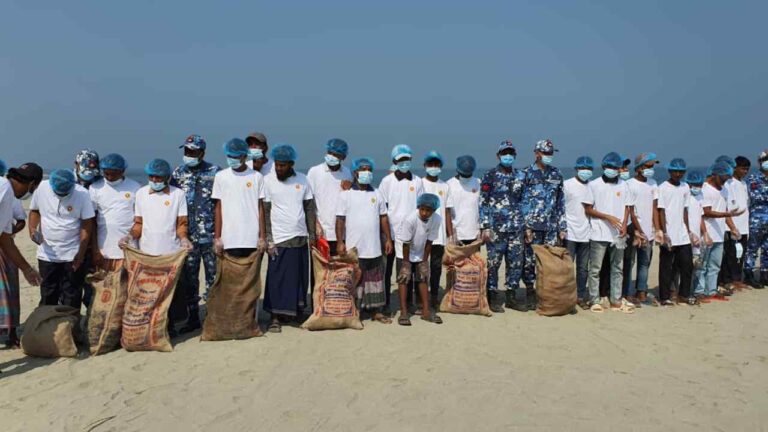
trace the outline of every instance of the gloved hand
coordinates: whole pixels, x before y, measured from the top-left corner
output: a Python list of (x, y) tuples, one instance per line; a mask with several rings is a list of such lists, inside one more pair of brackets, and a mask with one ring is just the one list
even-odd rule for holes
[(30, 285), (35, 286), (39, 286), (42, 282), (42, 278), (38, 271), (31, 266), (22, 272), (25, 278)]
[(346, 246), (344, 241), (340, 240), (337, 241), (336, 249), (336, 253), (339, 255), (345, 255), (347, 250), (346, 251)]
[(526, 229), (525, 232), (524, 236), (524, 240), (526, 244), (531, 244), (533, 241), (533, 231), (530, 229)]
[(402, 265), (400, 271), (397, 276), (397, 284), (406, 284), (410, 281), (412, 270), (411, 263), (407, 261), (403, 260)]
[(134, 241), (133, 237), (130, 235), (126, 235), (119, 240), (118, 243), (119, 248), (124, 249), (128, 246), (132, 245)]
[(689, 232), (689, 237), (691, 242), (694, 247), (698, 247), (700, 244), (700, 240), (698, 236), (694, 233), (693, 232)]
[(564, 242), (566, 239), (567, 235), (567, 231), (561, 231), (558, 233), (558, 237), (561, 242)]
[(191, 242), (187, 238), (183, 238), (182, 240), (181, 238), (180, 244), (181, 248), (187, 251), (187, 252), (191, 252), (193, 250), (193, 246)]
[(713, 242), (711, 238), (708, 233), (704, 233), (703, 237), (703, 241), (704, 243), (707, 247), (711, 247), (713, 244)]
[(224, 248), (223, 241), (219, 238), (215, 238), (214, 241), (214, 251), (217, 256), (222, 256), (224, 252)]
[(657, 230), (654, 235), (654, 239), (656, 243), (660, 245), (663, 244), (664, 240), (664, 235), (663, 231), (659, 230)]
[(731, 239), (735, 241), (736, 241), (740, 240), (741, 236), (741, 233), (737, 230), (739, 229), (734, 229), (730, 231)]
[(266, 239), (259, 239), (257, 246), (257, 250), (263, 253), (263, 252), (267, 251), (268, 247), (268, 245)]
[(269, 256), (273, 258), (276, 257), (277, 253), (277, 248), (275, 244), (270, 242), (267, 246), (267, 252)]
[(41, 231), (39, 229), (31, 233), (30, 237), (33, 242), (38, 245), (41, 245), (44, 241), (43, 235)]
[(480, 234), (481, 240), (485, 243), (489, 243), (493, 241), (493, 239), (492, 234), (490, 229), (486, 229), (481, 231), (481, 236)]
[(455, 234), (450, 236), (449, 236), (447, 240), (449, 245), (459, 245), (461, 244), (456, 235)]
[(419, 279), (423, 281), (427, 281), (429, 279), (430, 271), (429, 263), (427, 261), (423, 261), (417, 264), (417, 272), (419, 275)]

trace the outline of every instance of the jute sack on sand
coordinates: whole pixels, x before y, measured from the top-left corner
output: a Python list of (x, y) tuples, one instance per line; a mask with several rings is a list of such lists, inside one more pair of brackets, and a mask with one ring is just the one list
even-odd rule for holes
[(207, 341), (245, 339), (262, 335), (256, 319), (256, 313), (257, 303), (262, 291), (262, 287), (260, 277), (263, 252), (257, 251), (247, 257), (239, 258), (225, 254), (217, 259), (217, 273), (207, 303), (207, 313), (200, 340)]
[(479, 252), (482, 246), (483, 242), (479, 240), (467, 245), (447, 245), (444, 252), (443, 263), (447, 270), (446, 279), (446, 292), (440, 305), (440, 312), (463, 314), (475, 314), (487, 316), (492, 316), (489, 306), (486, 292), (487, 268), (486, 263)]
[(128, 273), (127, 296), (122, 323), (121, 345), (128, 351), (156, 351), (169, 352), (173, 350), (167, 333), (168, 311), (187, 253), (183, 249), (174, 254), (158, 256), (152, 256), (130, 247), (125, 248), (125, 267)]
[(302, 324), (302, 328), (310, 330), (340, 329), (345, 328), (363, 329), (355, 299), (355, 292), (357, 284), (361, 276), (361, 272), (358, 266), (358, 256), (355, 248), (348, 250), (346, 254), (325, 259), (320, 251), (313, 247), (312, 251), (313, 267), (315, 282), (313, 297), (313, 314)]
[(68, 306), (54, 305), (44, 305), (36, 308), (27, 319), (24, 328), (24, 332), (21, 338), (21, 345), (25, 354), (36, 357), (73, 357), (77, 355), (77, 349), (72, 331), (76, 331), (80, 317), (79, 310)]
[(565, 248), (548, 245), (532, 245), (536, 258), (536, 291), (538, 299), (537, 313), (546, 316), (557, 316), (572, 313), (577, 303), (577, 289), (574, 265), (571, 256)]
[(90, 275), (86, 279), (94, 288), (93, 300), (88, 312), (88, 320), (87, 325), (89, 348), (92, 355), (104, 354), (120, 347), (123, 314), (127, 295), (127, 273), (123, 268), (113, 271), (100, 270)]

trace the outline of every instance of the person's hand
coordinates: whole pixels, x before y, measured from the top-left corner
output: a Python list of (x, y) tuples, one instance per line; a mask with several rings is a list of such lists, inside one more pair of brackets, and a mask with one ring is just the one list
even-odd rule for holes
[(188, 252), (190, 252), (193, 250), (193, 246), (191, 242), (190, 242), (188, 238), (182, 238), (180, 242), (180, 247)]
[(31, 239), (35, 244), (40, 245), (44, 242), (44, 238), (42, 232), (38, 229), (30, 234)]
[(619, 237), (626, 237), (627, 235), (627, 226), (622, 224), (622, 225), (619, 230)]
[[(325, 238), (325, 233), (322, 226), (319, 221), (316, 222), (315, 237), (318, 238)], [(311, 242), (314, 243), (314, 240)]]
[(97, 269), (100, 269), (104, 267), (104, 258), (100, 251), (99, 252), (98, 248), (94, 248), (92, 251), (91, 255), (91, 259), (93, 267)]
[(351, 189), (352, 185), (352, 182), (348, 180), (342, 180), (340, 184), (342, 190), (347, 190)]
[(407, 284), (410, 280), (411, 275), (412, 271), (411, 263), (403, 259), (400, 271), (397, 277), (397, 283), (402, 284)]
[(84, 257), (85, 253), (83, 252), (78, 252), (75, 257), (72, 263), (72, 268), (75, 272), (76, 271), (81, 267), (84, 261)]
[(341, 240), (337, 240), (336, 251), (338, 255), (342, 255), (346, 254), (346, 247), (345, 242)]
[(705, 244), (707, 247), (711, 247), (713, 245), (713, 241), (709, 235), (708, 233), (704, 233), (703, 238), (703, 240)]
[(218, 256), (222, 256), (224, 252), (224, 246), (223, 241), (219, 238), (215, 238), (214, 241), (214, 253)]
[(268, 245), (266, 239), (260, 238), (257, 244), (257, 250), (260, 252), (264, 253), (268, 249)]
[(486, 243), (491, 243), (493, 239), (492, 238), (491, 230), (490, 229), (486, 229), (481, 231), (481, 235), (480, 236), (483, 242)]
[(657, 244), (662, 244), (664, 241), (664, 235), (663, 231), (659, 230), (657, 230), (654, 235), (654, 239)]
[(694, 247), (698, 247), (700, 244), (700, 238), (693, 232), (689, 232), (689, 237), (691, 242)]
[(267, 252), (269, 256), (273, 258), (277, 256), (277, 248), (275, 244), (271, 242), (267, 244)]
[(391, 255), (393, 251), (394, 248), (393, 243), (391, 240), (386, 240), (384, 248), (385, 255)]
[(460, 242), (455, 234), (452, 235), (447, 238), (447, 244), (450, 245), (460, 245)]
[(737, 241), (741, 238), (741, 234), (736, 227), (730, 231), (731, 239), (735, 241)]
[(28, 283), (33, 286), (39, 286), (42, 282), (42, 278), (37, 270), (30, 266), (25, 270), (22, 271), (23, 274)]
[(558, 233), (558, 237), (561, 242), (564, 242), (566, 239), (567, 235), (567, 231), (561, 231)]
[(624, 225), (621, 220), (620, 220), (616, 217), (611, 215), (607, 215), (606, 220), (610, 225), (618, 231), (621, 231)]
[(667, 234), (665, 233), (664, 235), (663, 244), (667, 245), (671, 247), (672, 246), (672, 242), (671, 237)]
[(132, 244), (134, 240), (133, 240), (132, 236), (128, 235), (126, 235), (121, 238), (118, 242), (118, 246), (120, 249), (124, 249)]
[(745, 214), (746, 209), (735, 209), (730, 211), (729, 210), (728, 214), (730, 217), (734, 217), (742, 215), (744, 212)]
[(530, 229), (526, 229), (525, 232), (524, 236), (524, 240), (526, 244), (531, 244), (533, 241), (533, 231)]
[(417, 271), (419, 275), (421, 280), (426, 281), (428, 278), (430, 273), (430, 269), (429, 264), (427, 261), (421, 261), (417, 266)]

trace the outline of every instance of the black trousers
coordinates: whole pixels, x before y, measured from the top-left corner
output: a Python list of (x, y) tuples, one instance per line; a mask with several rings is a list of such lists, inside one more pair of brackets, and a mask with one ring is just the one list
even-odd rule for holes
[(41, 296), (40, 305), (59, 305), (71, 306), (79, 311), (82, 304), (83, 289), (85, 272), (77, 272), (73, 270), (72, 262), (50, 262), (42, 260), (38, 260), (39, 269), (42, 279), (40, 287)]
[(441, 245), (432, 245), (430, 259), (430, 296), (432, 300), (438, 299), (439, 295), (440, 281), (442, 273), (442, 262), (445, 248)]
[(675, 273), (679, 272), (680, 282), (678, 296), (681, 299), (685, 299), (691, 296), (691, 287), (693, 270), (692, 251), (692, 247), (689, 243), (688, 245), (674, 246), (669, 249), (665, 247), (660, 247), (659, 282), (659, 294), (662, 301), (671, 299), (671, 289)]
[(258, 249), (255, 248), (234, 248), (230, 249), (226, 249), (225, 252), (231, 256), (237, 258), (243, 258), (248, 257), (254, 252)]
[[(748, 235), (743, 233), (739, 239), (732, 239), (730, 233), (728, 233), (724, 242), (724, 248), (722, 265), (719, 275), (719, 279), (723, 285), (735, 282), (741, 282), (743, 279), (743, 269), (747, 246)], [(741, 258), (737, 260), (736, 253), (736, 246), (737, 242), (741, 244), (743, 252)]]

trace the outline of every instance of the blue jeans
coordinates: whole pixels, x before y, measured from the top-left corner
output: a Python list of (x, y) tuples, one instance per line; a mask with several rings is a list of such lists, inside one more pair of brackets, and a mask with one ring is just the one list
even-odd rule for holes
[(599, 294), (600, 272), (604, 257), (607, 253), (609, 255), (610, 265), (610, 303), (617, 304), (621, 302), (622, 277), (622, 271), (623, 251), (616, 249), (611, 242), (590, 241), (589, 270), (588, 286), (589, 296), (588, 303), (593, 304), (599, 302)]
[(698, 295), (702, 295), (711, 296), (717, 294), (718, 278), (723, 256), (723, 242), (715, 243), (709, 248), (704, 249), (701, 256), (702, 264), (700, 268), (696, 270), (695, 288), (694, 293)]
[(576, 266), (577, 295), (578, 299), (587, 299), (587, 282), (589, 271), (589, 266), (590, 242), (578, 242), (567, 240), (565, 242), (565, 246), (572, 258), (575, 262)]
[[(624, 252), (623, 263), (624, 261), (622, 293), (624, 297), (634, 297), (638, 291), (643, 292), (647, 292), (648, 288), (648, 275), (653, 253), (653, 242), (649, 242), (645, 247), (636, 247), (631, 244), (632, 238), (628, 239), (628, 245)], [(636, 259), (637, 265), (636, 278), (633, 284), (632, 276), (632, 272)]]

